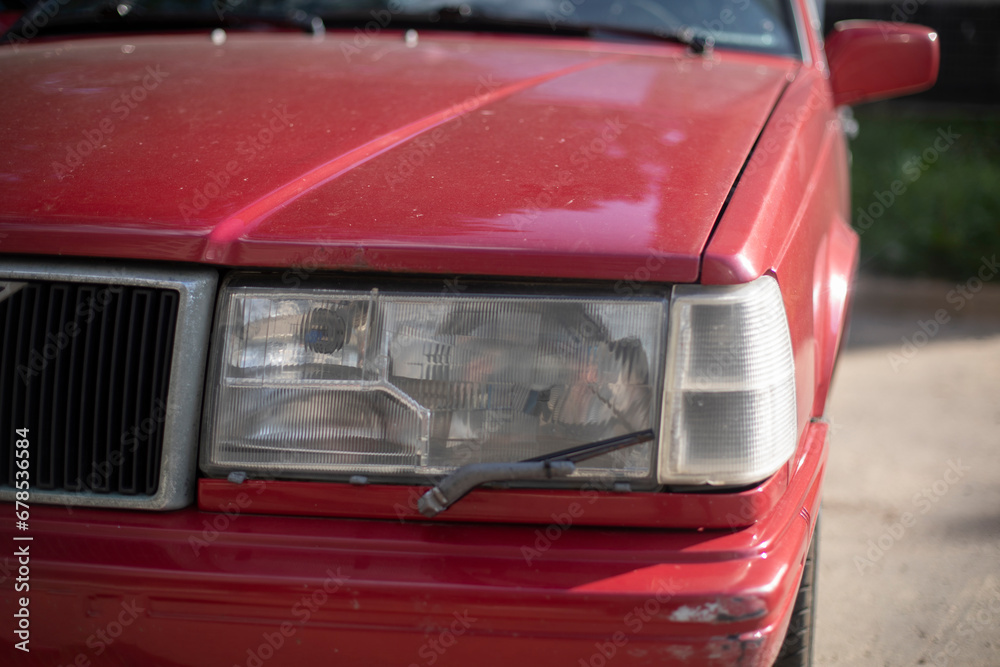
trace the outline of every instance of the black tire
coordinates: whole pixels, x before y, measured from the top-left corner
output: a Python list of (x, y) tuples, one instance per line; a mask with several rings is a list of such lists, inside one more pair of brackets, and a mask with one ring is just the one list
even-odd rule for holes
[(818, 521), (807, 555), (800, 584), (787, 633), (776, 661), (773, 667), (812, 667), (815, 598), (819, 533)]

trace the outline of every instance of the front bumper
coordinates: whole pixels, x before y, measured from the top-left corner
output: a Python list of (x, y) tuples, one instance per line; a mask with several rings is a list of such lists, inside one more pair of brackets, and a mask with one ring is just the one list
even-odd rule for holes
[[(771, 665), (785, 634), (816, 517), (826, 454), (827, 424), (815, 421), (807, 425), (785, 494), (765, 516), (749, 527), (730, 530), (683, 530), (450, 523), (401, 523), (396, 521), (242, 515), (232, 518), (222, 531), (206, 530), (208, 514), (193, 508), (165, 514), (43, 507), (31, 508), (30, 591), (15, 593), (16, 561), (5, 560), (4, 618), (11, 619), (19, 596), (30, 596), (30, 654), (15, 649), (16, 636), (5, 630), (3, 664), (245, 666), (312, 665), (543, 665), (547, 667), (619, 665)], [(5, 522), (5, 544), (15, 544), (12, 522)]]

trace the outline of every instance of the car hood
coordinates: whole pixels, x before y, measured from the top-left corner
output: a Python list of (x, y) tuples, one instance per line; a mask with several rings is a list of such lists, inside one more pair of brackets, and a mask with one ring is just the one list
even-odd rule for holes
[(416, 46), (389, 32), (372, 37), (356, 33), (331, 33), (323, 40), (292, 34), (232, 34), (218, 46), (205, 35), (134, 36), (53, 41), (0, 50), (0, 85), (8, 97), (0, 112), (0, 234), (0, 252), (176, 260), (243, 266), (289, 266), (433, 273), (679, 281), (696, 281), (701, 253), (746, 157), (796, 66), (792, 60), (717, 51), (711, 58), (691, 55), (676, 45), (630, 45), (564, 39), (422, 33)]

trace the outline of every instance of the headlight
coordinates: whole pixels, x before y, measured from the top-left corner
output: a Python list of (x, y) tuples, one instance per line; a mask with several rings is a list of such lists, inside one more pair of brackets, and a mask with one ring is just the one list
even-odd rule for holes
[(742, 484), (758, 481), (776, 472), (794, 453), (797, 437), (794, 365), (788, 325), (778, 284), (768, 275), (751, 283), (734, 287), (675, 286), (672, 298), (666, 387), (660, 442), (658, 478), (664, 484)]
[[(334, 480), (357, 474), (393, 481), (422, 481), (469, 463), (517, 461), (582, 444), (657, 426), (660, 416), (667, 303), (666, 298), (590, 296), (567, 298), (521, 294), (445, 294), (387, 290), (285, 289), (230, 283), (220, 301), (201, 467), (209, 474), (220, 475), (236, 470), (281, 477)], [(574, 477), (612, 476), (640, 485), (655, 486), (655, 445), (648, 443), (603, 456), (579, 467)]]

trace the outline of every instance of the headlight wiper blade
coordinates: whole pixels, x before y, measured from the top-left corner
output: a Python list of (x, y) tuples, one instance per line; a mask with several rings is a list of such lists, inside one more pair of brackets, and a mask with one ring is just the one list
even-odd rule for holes
[(578, 462), (586, 460), (621, 449), (653, 440), (655, 436), (654, 430), (649, 429), (561, 450), (525, 460), (524, 462), (562, 461)]
[(631, 446), (655, 439), (655, 434), (651, 429), (629, 434), (561, 450), (519, 462), (499, 463), (478, 463), (462, 466), (447, 476), (419, 499), (418, 508), (423, 515), (430, 518), (444, 511), (474, 488), (485, 483), (501, 481), (520, 481), (541, 480), (567, 476), (576, 470), (576, 463)]

